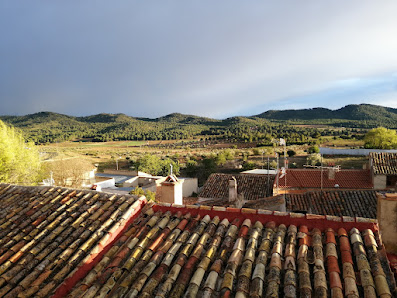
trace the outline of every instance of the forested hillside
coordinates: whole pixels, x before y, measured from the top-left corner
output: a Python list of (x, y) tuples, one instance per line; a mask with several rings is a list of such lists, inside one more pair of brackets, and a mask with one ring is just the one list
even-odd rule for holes
[[(226, 139), (232, 141), (256, 141), (266, 144), (271, 144), (272, 139), (281, 137), (288, 138), (289, 143), (307, 143), (321, 136), (338, 136), (347, 137), (361, 132), (360, 128), (366, 129), (381, 126), (395, 129), (397, 125), (397, 109), (387, 108), (370, 105), (350, 105), (335, 111), (321, 108), (302, 110), (269, 111), (254, 117), (233, 117), (221, 120), (176, 113), (154, 119), (130, 117), (124, 114), (101, 114), (83, 117), (75, 117), (49, 112), (43, 112), (22, 116), (1, 116), (0, 119), (22, 130), (27, 138), (38, 143), (57, 142), (80, 139), (90, 139), (94, 141), (133, 140), (165, 140), (197, 138), (218, 139)], [(322, 130), (312, 127), (301, 127), (294, 124), (326, 124), (332, 127)], [(333, 130), (332, 126), (347, 128)]]
[(370, 128), (381, 126), (391, 128), (397, 128), (397, 109), (374, 105), (366, 104), (362, 104), (358, 105), (348, 105), (342, 108), (336, 110), (332, 110), (324, 108), (302, 109), (298, 110), (270, 110), (261, 114), (257, 115), (257, 117), (271, 120), (286, 121), (289, 123), (316, 124), (333, 124), (339, 126), (351, 127)]

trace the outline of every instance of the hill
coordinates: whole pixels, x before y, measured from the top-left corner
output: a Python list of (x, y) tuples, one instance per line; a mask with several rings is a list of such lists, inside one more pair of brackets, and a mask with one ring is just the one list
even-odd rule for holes
[(271, 144), (272, 139), (282, 137), (288, 137), (289, 142), (302, 143), (309, 142), (322, 135), (330, 135), (334, 136), (340, 132), (324, 130), (320, 132), (316, 129), (308, 127), (304, 128), (295, 126), (295, 124), (325, 124), (332, 126), (351, 128), (361, 128), (365, 129), (380, 126), (391, 128), (397, 128), (397, 109), (388, 108), (379, 106), (363, 104), (361, 105), (349, 105), (337, 110), (332, 110), (321, 108), (277, 111), (273, 110), (251, 117), (232, 117), (222, 120), (213, 119), (204, 117), (175, 113), (154, 119), (133, 117), (123, 114), (100, 114), (82, 117), (76, 117), (50, 112), (43, 112), (22, 116), (0, 116), (0, 119), (22, 130), (27, 138), (38, 143), (57, 142), (69, 140), (88, 139), (96, 141), (127, 140), (162, 140), (200, 138), (210, 138), (244, 141), (259, 141), (265, 144)]
[(356, 123), (368, 122), (369, 126), (383, 126), (393, 128), (397, 127), (397, 109), (390, 108), (376, 105), (364, 104), (360, 104), (358, 105), (348, 105), (336, 110), (332, 110), (324, 108), (303, 109), (297, 110), (271, 110), (257, 115), (257, 117), (272, 120), (295, 121), (301, 121), (306, 120), (306, 123), (319, 122), (316, 120), (323, 119), (331, 120), (334, 122), (342, 122), (337, 120), (360, 121)]

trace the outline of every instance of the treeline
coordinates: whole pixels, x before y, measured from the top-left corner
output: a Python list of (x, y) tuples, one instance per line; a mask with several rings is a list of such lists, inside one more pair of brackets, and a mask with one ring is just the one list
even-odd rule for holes
[[(101, 114), (84, 117), (75, 117), (49, 112), (44, 112), (23, 116), (2, 116), (0, 119), (22, 130), (26, 138), (38, 144), (87, 139), (98, 142), (126, 140), (144, 141), (149, 140), (185, 140), (189, 139), (208, 140), (224, 140), (230, 142), (258, 142), (264, 145), (271, 145), (273, 140), (281, 137), (287, 138), (289, 144), (301, 144), (310, 143), (322, 136), (329, 136), (345, 138), (360, 138), (367, 129), (380, 126), (388, 127), (396, 125), (392, 111), (381, 111), (378, 119), (372, 105), (370, 110), (374, 117), (370, 117), (368, 110), (365, 114), (370, 118), (366, 120), (316, 119), (303, 120), (291, 118), (282, 121), (281, 117), (304, 116), (305, 112), (281, 111), (270, 111), (257, 117), (233, 117), (222, 120), (211, 119), (197, 116), (177, 114), (177, 113), (154, 119), (136, 118), (121, 114)], [(303, 124), (316, 124), (329, 125), (329, 129), (301, 126)], [(353, 115), (359, 113), (350, 106), (346, 106)], [(359, 105), (359, 111), (366, 110), (368, 105)], [(388, 120), (384, 120), (385, 113), (390, 116)], [(276, 120), (264, 119), (273, 116)], [(315, 116), (319, 111), (315, 110)], [(340, 127), (333, 130), (332, 127)]]

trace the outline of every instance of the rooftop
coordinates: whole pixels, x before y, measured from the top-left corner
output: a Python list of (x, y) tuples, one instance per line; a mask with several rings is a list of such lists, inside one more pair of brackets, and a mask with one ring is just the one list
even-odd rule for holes
[(238, 194), (243, 194), (245, 200), (254, 200), (266, 197), (272, 195), (273, 190), (273, 186), (275, 175), (249, 174), (236, 174), (238, 175), (226, 174), (215, 173), (210, 175), (203, 187), (199, 195), (200, 198), (219, 199), (224, 199), (228, 198), (229, 194), (229, 181), (234, 177), (237, 183), (237, 190)]
[(111, 297), (175, 297), (188, 296), (209, 297), (213, 295), (242, 297), (283, 296), (287, 297), (306, 296), (326, 297), (332, 295), (358, 297), (365, 295), (389, 297), (397, 294), (395, 278), (389, 264), (376, 220), (346, 216), (342, 217), (220, 207), (161, 204), (146, 204), (146, 199), (133, 196), (121, 196), (91, 191), (52, 187), (28, 187), (0, 184), (0, 297)]
[(397, 175), (397, 153), (389, 153), (383, 152), (379, 153), (375, 152), (371, 152), (373, 153), (370, 153), (370, 160), (372, 161), (372, 165), (373, 171), (375, 175)]
[(355, 216), (369, 218), (376, 218), (377, 213), (377, 199), (376, 192), (372, 190), (353, 190), (349, 191), (345, 190), (339, 191), (315, 191), (302, 194), (286, 194), (286, 209), (291, 212), (298, 211), (305, 211), (309, 213), (340, 216), (349, 216), (353, 217)]
[(138, 211), (145, 202), (144, 198), (139, 199), (134, 196), (122, 196), (84, 190), (80, 190), (56, 187), (24, 187), (5, 184), (0, 184), (0, 297), (15, 297), (19, 295), (25, 297), (46, 297), (52, 293), (74, 269), (93, 260), (101, 254), (104, 247), (112, 245), (119, 233), (129, 225)]
[(325, 297), (333, 295), (338, 296), (361, 297), (365, 295), (388, 297), (397, 294), (395, 279), (391, 270), (375, 221), (368, 219), (331, 217), (273, 212), (260, 210), (199, 206), (164, 205), (156, 205), (138, 218), (132, 227), (112, 248), (103, 258), (71, 291), (71, 296), (98, 297), (232, 297), (298, 297)]
[(295, 189), (326, 188), (330, 188), (359, 189), (369, 189), (373, 188), (373, 185), (371, 177), (370, 170), (341, 170), (338, 172), (334, 172), (334, 178), (330, 180), (330, 175), (327, 169), (322, 170), (318, 169), (287, 169), (286, 175), (279, 174), (279, 188), (284, 189)]

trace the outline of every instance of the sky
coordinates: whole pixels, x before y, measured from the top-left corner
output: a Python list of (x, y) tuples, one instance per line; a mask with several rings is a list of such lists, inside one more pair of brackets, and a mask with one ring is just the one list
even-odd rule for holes
[(0, 115), (24, 115), (44, 111), (49, 111), (76, 116), (82, 116), (103, 113), (122, 113), (132, 116), (154, 118), (176, 112), (222, 119), (236, 115), (252, 116), (271, 109), (293, 109), (323, 107), (335, 109), (351, 104), (368, 103), (397, 108), (397, 1), (340, 0), (326, 1), (311, 0), (301, 1), (239, 1), (233, 0), (203, 1), (103, 1), (26, 1), (2, 0), (0, 6)]

